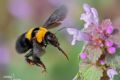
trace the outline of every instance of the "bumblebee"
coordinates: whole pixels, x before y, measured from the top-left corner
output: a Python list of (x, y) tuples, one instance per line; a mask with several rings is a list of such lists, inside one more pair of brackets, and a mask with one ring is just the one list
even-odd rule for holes
[(48, 19), (43, 26), (34, 28), (32, 28), (26, 32), (19, 36), (16, 42), (16, 50), (19, 54), (28, 53), (25, 56), (25, 61), (26, 59), (27, 63), (35, 65), (41, 67), (46, 71), (46, 68), (43, 62), (41, 61), (40, 56), (41, 56), (45, 53), (45, 49), (49, 43), (50, 44), (53, 45), (55, 47), (65, 55), (68, 60), (68, 57), (66, 53), (61, 49), (59, 42), (56, 36), (51, 32), (47, 30), (58, 26), (59, 26), (64, 19), (65, 19), (67, 12), (67, 8), (64, 6), (59, 7), (61, 8), (56, 9)]

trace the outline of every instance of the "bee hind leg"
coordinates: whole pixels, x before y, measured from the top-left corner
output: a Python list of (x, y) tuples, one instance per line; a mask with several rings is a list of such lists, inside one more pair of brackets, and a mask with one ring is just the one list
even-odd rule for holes
[(35, 56), (33, 56), (33, 60), (36, 66), (42, 67), (44, 70), (41, 72), (46, 72), (46, 68), (44, 64), (40, 59), (39, 57)]

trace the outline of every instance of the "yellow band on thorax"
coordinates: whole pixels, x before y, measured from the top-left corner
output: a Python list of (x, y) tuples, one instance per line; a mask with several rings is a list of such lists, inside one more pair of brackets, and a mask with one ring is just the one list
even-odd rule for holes
[(30, 28), (32, 29), (28, 30), (25, 36), (28, 40), (31, 40), (32, 36), (32, 31), (33, 33), (34, 28)]
[(46, 33), (48, 30), (46, 28), (40, 27), (40, 28), (36, 34), (36, 38), (39, 43), (41, 43), (44, 38)]

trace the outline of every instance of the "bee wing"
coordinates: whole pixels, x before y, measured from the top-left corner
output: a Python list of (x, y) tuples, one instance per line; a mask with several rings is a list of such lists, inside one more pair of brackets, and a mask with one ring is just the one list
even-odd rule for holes
[(48, 19), (43, 26), (48, 29), (56, 27), (60, 25), (61, 24), (61, 20), (62, 22), (65, 18), (67, 13), (67, 8), (64, 6), (59, 7), (61, 8), (56, 9)]

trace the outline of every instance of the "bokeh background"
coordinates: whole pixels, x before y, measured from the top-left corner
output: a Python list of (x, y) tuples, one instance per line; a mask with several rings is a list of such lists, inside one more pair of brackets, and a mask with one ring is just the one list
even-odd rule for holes
[(72, 80), (73, 78), (76, 74), (78, 70), (78, 65), (79, 60), (78, 55), (80, 53), (83, 43), (78, 43), (74, 46), (71, 46), (70, 42), (72, 37), (68, 35), (65, 30), (63, 30), (59, 32), (57, 32), (56, 36), (57, 36), (60, 42), (61, 46), (65, 51), (68, 55), (71, 61), (67, 61), (63, 55), (57, 49), (50, 45), (47, 47), (45, 55), (41, 57), (42, 61), (43, 61), (47, 68), (47, 73), (41, 73), (41, 68), (35, 66), (31, 66), (26, 63), (24, 57), (24, 55), (20, 55), (16, 52), (15, 47), (15, 42), (18, 36), (32, 27), (41, 26), (53, 11), (61, 5), (66, 5), (69, 11), (65, 20), (64, 20), (62, 25), (58, 28), (53, 29), (49, 30), (55, 33), (59, 28), (66, 27), (76, 27), (80, 28), (83, 27), (83, 22), (79, 20), (80, 15), (83, 11), (82, 6), (85, 3), (87, 3), (94, 7), (98, 10), (99, 16), (101, 20), (106, 18), (110, 18), (113, 21), (114, 25), (120, 25), (120, 0), (0, 0), (0, 80), (11, 80), (3, 77), (7, 76), (11, 76), (15, 79), (26, 80)]

